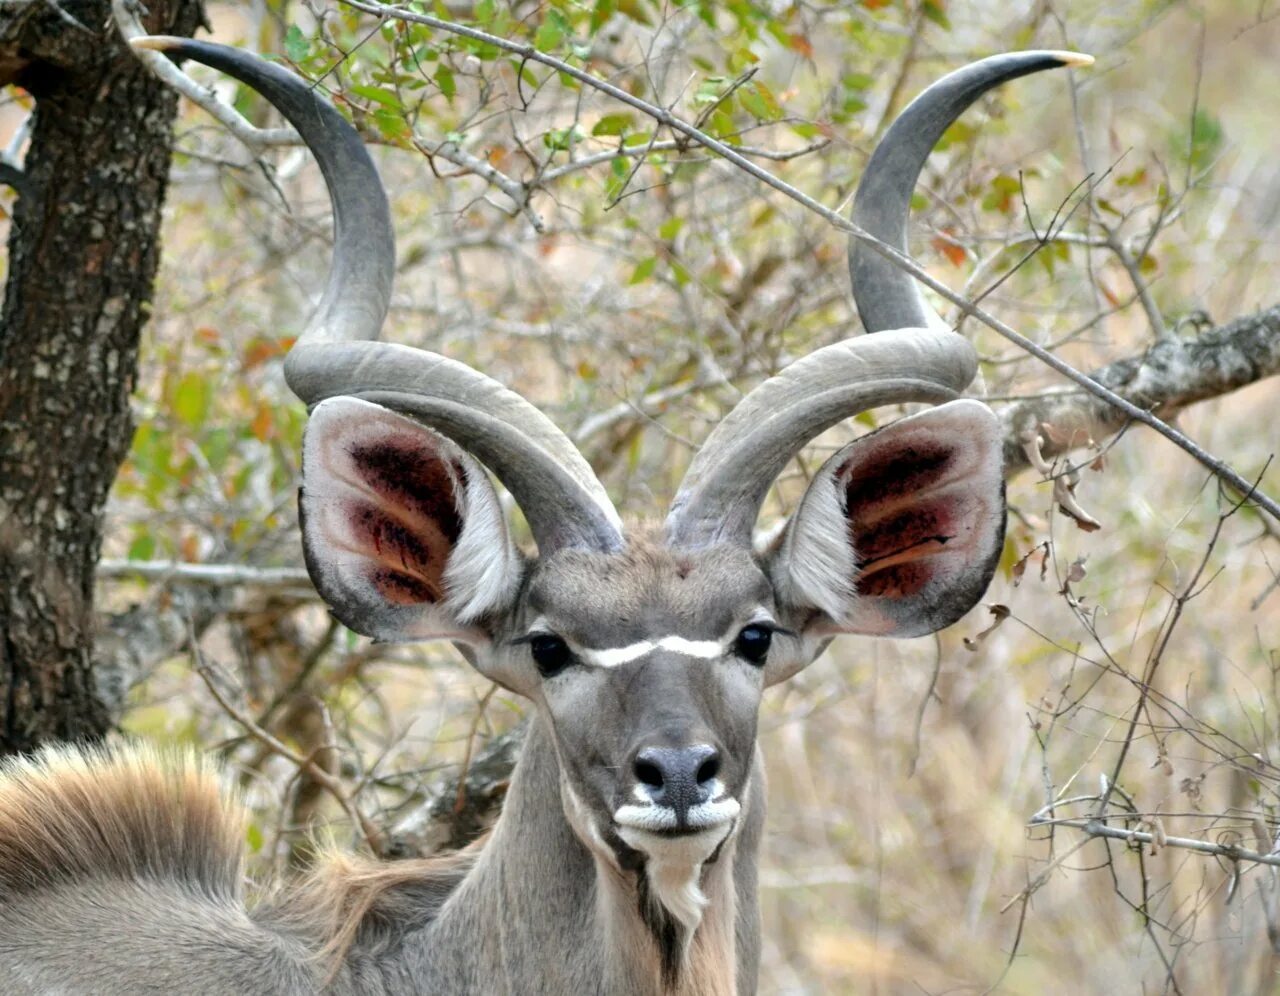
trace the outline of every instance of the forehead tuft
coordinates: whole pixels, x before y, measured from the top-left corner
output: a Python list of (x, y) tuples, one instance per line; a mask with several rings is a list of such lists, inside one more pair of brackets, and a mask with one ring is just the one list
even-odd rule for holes
[(693, 638), (718, 638), (740, 615), (758, 605), (772, 605), (771, 586), (750, 552), (729, 545), (698, 551), (672, 550), (644, 535), (631, 538), (621, 553), (604, 554), (578, 550), (563, 550), (537, 565), (530, 583), (528, 607), (534, 614), (543, 614), (588, 646), (612, 646), (657, 635), (677, 635)]

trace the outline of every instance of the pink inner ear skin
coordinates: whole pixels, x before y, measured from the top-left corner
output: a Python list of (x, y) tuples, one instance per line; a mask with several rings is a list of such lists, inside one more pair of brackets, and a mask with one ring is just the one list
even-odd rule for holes
[(369, 582), (387, 601), (399, 605), (435, 604), (441, 597), (440, 591), (405, 573), (389, 569), (375, 571), (368, 575)]
[[(420, 442), (409, 437), (399, 438), (393, 436), (381, 438), (376, 444), (355, 445), (347, 452), (363, 483), (390, 508), (402, 510), (416, 521), (412, 525), (430, 524), (452, 544), (460, 537), (462, 527), (451, 477), (443, 461), (423, 451)], [(461, 481), (466, 479), (461, 465), (453, 465)]]
[(947, 542), (963, 527), (970, 509), (955, 496), (943, 496), (908, 506), (892, 509), (887, 517), (858, 515), (851, 515), (849, 519), (850, 539), (859, 563), (868, 564), (913, 548)]
[(448, 556), (462, 529), (450, 467), (464, 480), (464, 470), (455, 463), (447, 465), (433, 454), (424, 452), (418, 439), (392, 436), (380, 438), (376, 444), (354, 445), (346, 452), (363, 485), (373, 493), (374, 500), (349, 500), (343, 504), (343, 515), (365, 558), (372, 562), (367, 581), (390, 603), (405, 605), (441, 602), (446, 592), (443, 578)]
[[(929, 471), (952, 461), (933, 461), (930, 469), (916, 462), (920, 472), (912, 475), (913, 489), (900, 488), (891, 478), (850, 482), (850, 492), (856, 485), (862, 504), (847, 503), (850, 542), (858, 560), (857, 590), (861, 595), (897, 598), (919, 595), (938, 574), (956, 568), (950, 561), (964, 556), (977, 531), (977, 521), (984, 507), (964, 484)], [(886, 483), (890, 486), (880, 489), (872, 486)]]
[(923, 439), (918, 446), (895, 446), (877, 459), (875, 454), (859, 454), (837, 471), (837, 476), (847, 478), (846, 493), (846, 509), (864, 509), (866, 514), (878, 516), (877, 510), (909, 500), (944, 481), (954, 470), (956, 450), (931, 444)]
[(414, 532), (385, 509), (362, 501), (350, 501), (345, 504), (344, 509), (350, 531), (366, 558), (396, 570), (409, 573), (432, 583), (443, 570), (443, 562), (449, 547), (437, 531), (434, 535), (421, 530)]
[(389, 600), (398, 604), (434, 603), (441, 600), (444, 594), (443, 575), (449, 546), (437, 531), (432, 537), (422, 533), (414, 534), (401, 523), (387, 515), (384, 510), (361, 502), (350, 502), (343, 508), (351, 534), (358, 541), (364, 560), (372, 562), (369, 580)]
[(936, 573), (929, 560), (947, 551), (948, 545), (963, 526), (955, 513), (960, 511), (944, 501), (922, 510), (908, 510), (864, 532), (856, 521), (850, 520), (851, 541), (859, 559), (857, 589), (860, 594), (891, 597), (918, 594)]
[(872, 568), (869, 573), (861, 574), (858, 579), (857, 588), (860, 595), (871, 597), (896, 598), (908, 597), (920, 594), (937, 573), (925, 560), (913, 562), (898, 562), (884, 569)]

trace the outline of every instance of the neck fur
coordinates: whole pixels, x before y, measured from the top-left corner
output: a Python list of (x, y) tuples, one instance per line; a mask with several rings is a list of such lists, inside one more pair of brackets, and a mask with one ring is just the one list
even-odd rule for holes
[[(717, 855), (696, 873), (673, 862), (650, 869), (642, 859), (621, 863), (598, 836), (570, 824), (571, 794), (562, 802), (562, 779), (549, 732), (541, 718), (533, 720), (500, 819), (476, 865), (414, 947), (427, 961), (412, 970), (417, 981), (435, 980), (441, 992), (598, 991), (618, 996), (730, 996), (754, 990), (754, 949), (744, 956), (737, 941), (744, 903), (748, 936), (755, 925), (755, 832), (725, 842)], [(750, 983), (741, 989), (735, 980), (742, 962), (752, 963)], [(760, 804), (744, 799), (743, 820)], [(471, 980), (471, 987), (450, 985), (460, 974)], [(758, 796), (760, 786), (753, 784), (750, 796)]]

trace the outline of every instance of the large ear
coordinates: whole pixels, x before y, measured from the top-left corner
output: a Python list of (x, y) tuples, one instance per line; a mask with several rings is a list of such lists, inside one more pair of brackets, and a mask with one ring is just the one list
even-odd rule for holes
[(335, 397), (316, 406), (307, 425), (300, 502), (305, 559), (314, 584), (337, 618), (354, 631), (389, 641), (443, 637), (473, 643), (487, 639), (479, 621), (512, 605), (523, 569), (492, 484), (479, 464), (451, 441), (411, 420), (379, 406), (353, 398)]
[(824, 464), (805, 494), (768, 566), (781, 603), (797, 608), (819, 610), (813, 635), (847, 632), (900, 637), (924, 635), (948, 625), (965, 613), (986, 591), (1002, 548), (1005, 520), (1004, 489), (1000, 422), (981, 402), (961, 399), (900, 420), (843, 447)]

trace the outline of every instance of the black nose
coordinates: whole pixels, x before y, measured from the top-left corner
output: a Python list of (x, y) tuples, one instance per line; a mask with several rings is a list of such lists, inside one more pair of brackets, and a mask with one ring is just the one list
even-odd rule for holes
[(713, 782), (720, 770), (720, 755), (716, 748), (707, 743), (683, 747), (651, 747), (640, 749), (634, 757), (633, 768), (636, 779), (648, 788), (647, 793), (656, 804), (669, 806), (675, 810), (679, 823), (684, 824), (689, 807), (710, 801)]

